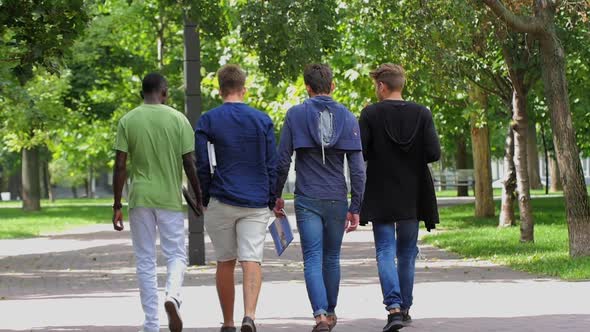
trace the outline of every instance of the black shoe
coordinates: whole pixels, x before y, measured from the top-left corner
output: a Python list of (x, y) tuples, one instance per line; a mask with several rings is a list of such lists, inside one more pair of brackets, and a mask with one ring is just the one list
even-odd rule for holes
[(247, 317), (244, 317), (241, 328), (241, 332), (255, 332), (257, 331), (256, 327), (252, 318), (245, 316)]
[(221, 327), (220, 332), (235, 332), (237, 331), (236, 327), (230, 327), (224, 326), (226, 327)]
[(383, 328), (383, 332), (395, 332), (403, 328), (404, 327), (403, 322), (403, 317), (401, 313), (402, 312), (397, 312), (388, 315), (388, 321), (387, 325)]
[(169, 328), (171, 332), (181, 332), (183, 328), (183, 323), (179, 311), (180, 303), (174, 298), (168, 297), (165, 302), (164, 306), (168, 317), (169, 324)]
[(408, 326), (411, 325), (412, 321), (412, 317), (409, 314), (409, 309), (407, 310), (403, 310), (401, 311), (402, 315), (402, 321), (404, 326)]

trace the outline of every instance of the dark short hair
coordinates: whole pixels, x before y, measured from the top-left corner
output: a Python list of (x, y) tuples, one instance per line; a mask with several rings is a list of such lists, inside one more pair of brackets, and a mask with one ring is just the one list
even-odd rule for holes
[(167, 81), (164, 76), (158, 73), (148, 73), (144, 78), (142, 82), (142, 91), (143, 95), (147, 95), (161, 92), (167, 88)]
[(331, 68), (325, 64), (310, 64), (305, 67), (304, 72), (304, 79), (305, 85), (308, 85), (314, 93), (318, 94), (323, 93), (329, 94), (331, 92), (333, 76)]
[(226, 64), (217, 72), (220, 91), (221, 96), (225, 97), (230, 94), (238, 92), (244, 88), (246, 79), (246, 75), (244, 71), (238, 65), (234, 64)]
[(377, 69), (370, 72), (371, 77), (377, 82), (381, 82), (387, 86), (391, 91), (399, 91), (403, 90), (406, 80), (405, 72), (403, 67), (399, 65), (388, 63), (380, 65)]

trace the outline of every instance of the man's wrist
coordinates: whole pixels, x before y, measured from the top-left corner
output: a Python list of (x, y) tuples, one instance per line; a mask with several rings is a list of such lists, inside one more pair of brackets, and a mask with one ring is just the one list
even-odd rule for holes
[(113, 207), (113, 210), (121, 210), (123, 206), (121, 203), (122, 202), (115, 202), (112, 207)]

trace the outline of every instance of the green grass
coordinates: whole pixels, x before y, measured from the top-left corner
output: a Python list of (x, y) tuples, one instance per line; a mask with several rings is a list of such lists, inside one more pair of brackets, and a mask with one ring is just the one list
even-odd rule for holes
[[(455, 189), (452, 189), (448, 190), (436, 191), (437, 198), (438, 197), (457, 197), (457, 190)], [(545, 189), (540, 189), (538, 190), (534, 189), (536, 190), (531, 190), (531, 195), (539, 196), (544, 195), (545, 195)], [(494, 188), (493, 192), (494, 196), (498, 198), (501, 197), (502, 191), (502, 189), (498, 188)], [(472, 196), (474, 195), (473, 189), (469, 187), (469, 195)], [(558, 192), (554, 193), (549, 193), (552, 195), (560, 195), (564, 193), (562, 192)], [(590, 188), (589, 186), (589, 190), (590, 192)]]
[(95, 200), (83, 199), (75, 199), (73, 200), (59, 200), (54, 203), (46, 201), (42, 201), (42, 211), (36, 212), (24, 212), (22, 211), (20, 202), (0, 202), (0, 239), (20, 238), (35, 237), (50, 232), (58, 232), (80, 226), (101, 223), (111, 223), (112, 211), (110, 207), (112, 203), (112, 199), (99, 199)]
[(568, 280), (590, 280), (590, 257), (586, 258), (570, 259), (568, 249), (568, 234), (565, 219), (565, 210), (563, 197), (555, 198), (540, 198), (532, 200), (535, 223), (535, 244), (523, 244), (519, 242), (519, 227), (503, 228), (497, 228), (498, 218), (474, 218), (474, 205), (465, 205), (440, 209), (441, 223), (439, 228), (444, 231), (435, 234), (426, 236), (423, 241), (467, 257), (484, 259), (509, 266), (514, 269), (529, 272), (535, 274), (557, 277)]
[[(436, 192), (437, 197), (457, 197), (457, 191), (458, 190), (454, 189), (447, 190), (437, 191)], [(545, 189), (541, 189), (539, 190), (531, 190), (531, 195), (540, 196), (545, 195)], [(295, 194), (289, 193), (285, 193), (281, 196), (286, 200), (293, 199)], [(501, 198), (502, 190), (497, 187), (494, 191), (494, 197)], [(552, 195), (562, 195), (564, 192), (557, 192), (555, 193), (549, 193)], [(474, 193), (471, 187), (469, 190), (469, 196), (473, 196)], [(590, 186), (588, 189), (590, 193)]]

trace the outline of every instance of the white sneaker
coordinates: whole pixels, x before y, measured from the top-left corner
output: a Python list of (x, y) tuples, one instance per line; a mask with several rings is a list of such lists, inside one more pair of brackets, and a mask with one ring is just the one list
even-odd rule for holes
[(171, 332), (181, 332), (183, 328), (183, 323), (180, 315), (179, 308), (179, 303), (175, 298), (171, 297), (167, 297), (164, 304), (167, 315), (168, 316), (169, 328)]

